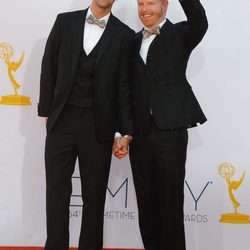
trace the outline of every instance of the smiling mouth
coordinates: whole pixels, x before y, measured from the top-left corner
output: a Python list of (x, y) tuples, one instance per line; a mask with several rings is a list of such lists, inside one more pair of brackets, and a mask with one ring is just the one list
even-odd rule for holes
[(142, 15), (143, 18), (148, 18), (152, 16), (153, 15), (146, 14), (148, 15)]

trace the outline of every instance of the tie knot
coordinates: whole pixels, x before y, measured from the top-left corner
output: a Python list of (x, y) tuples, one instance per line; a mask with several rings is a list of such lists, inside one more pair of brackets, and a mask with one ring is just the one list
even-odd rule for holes
[(142, 31), (143, 37), (143, 39), (146, 39), (152, 35), (159, 35), (160, 33), (160, 28), (158, 25), (156, 28), (149, 30), (145, 29)]
[(90, 14), (87, 19), (87, 23), (96, 25), (103, 29), (103, 27), (104, 29), (106, 25), (106, 21), (103, 19), (97, 19), (91, 14)]

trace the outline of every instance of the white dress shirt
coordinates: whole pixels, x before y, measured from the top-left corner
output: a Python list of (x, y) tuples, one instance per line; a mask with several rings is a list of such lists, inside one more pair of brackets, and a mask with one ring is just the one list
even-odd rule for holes
[[(83, 40), (83, 47), (84, 49), (86, 54), (89, 55), (90, 53), (96, 45), (101, 37), (103, 33), (106, 28), (102, 28), (97, 25), (93, 24), (89, 24), (87, 21), (87, 18), (91, 15), (93, 15), (95, 17), (91, 10), (89, 8), (86, 16), (84, 29)], [(106, 25), (108, 21), (110, 16), (110, 12), (109, 14), (105, 16), (98, 20), (105, 20), (106, 23)]]
[[(156, 35), (152, 35), (145, 39), (142, 39), (142, 41), (140, 51), (140, 55), (142, 58), (145, 64), (147, 63), (147, 56), (149, 48), (153, 40), (155, 39)], [(166, 19), (165, 19), (156, 27), (162, 27), (166, 21)], [(148, 28), (144, 27), (145, 30), (148, 30), (146, 29)]]

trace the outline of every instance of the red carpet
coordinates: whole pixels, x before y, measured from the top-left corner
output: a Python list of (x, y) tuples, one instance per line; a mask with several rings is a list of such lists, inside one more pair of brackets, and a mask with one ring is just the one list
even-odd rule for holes
[[(5, 247), (1, 246), (3, 247), (0, 246), (0, 250), (44, 250), (44, 248), (42, 247)], [(133, 249), (129, 248), (131, 249), (117, 248), (105, 248), (102, 250), (144, 250), (142, 249)], [(70, 248), (70, 250), (77, 250), (77, 248)]]

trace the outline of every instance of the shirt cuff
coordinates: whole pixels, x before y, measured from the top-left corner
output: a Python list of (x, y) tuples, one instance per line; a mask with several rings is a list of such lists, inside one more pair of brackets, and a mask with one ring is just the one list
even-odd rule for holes
[(121, 137), (121, 134), (118, 132), (116, 132), (114, 138)]

